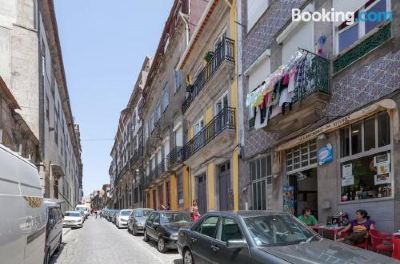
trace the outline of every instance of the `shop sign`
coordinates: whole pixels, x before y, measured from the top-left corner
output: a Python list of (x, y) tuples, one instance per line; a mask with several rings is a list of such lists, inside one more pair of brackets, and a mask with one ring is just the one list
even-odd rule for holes
[(332, 146), (329, 142), (327, 145), (319, 149), (318, 154), (318, 163), (320, 166), (328, 163), (332, 162), (333, 158), (333, 153)]
[(386, 184), (391, 183), (390, 174), (390, 156), (386, 153), (374, 157), (374, 165), (376, 172), (374, 179), (374, 183), (375, 185)]
[(348, 163), (350, 164), (344, 164), (342, 167), (342, 185), (343, 187), (346, 186), (354, 185), (354, 176), (352, 172), (352, 163)]
[(284, 185), (283, 188), (283, 211), (294, 215), (295, 211), (294, 209), (295, 207), (294, 190), (294, 186), (288, 185)]

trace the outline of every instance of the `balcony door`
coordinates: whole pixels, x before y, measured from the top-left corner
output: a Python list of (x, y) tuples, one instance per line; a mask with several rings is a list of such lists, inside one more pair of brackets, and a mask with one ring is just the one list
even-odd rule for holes
[(214, 115), (216, 118), (215, 124), (214, 128), (216, 133), (217, 133), (222, 130), (225, 126), (227, 121), (228, 121), (227, 113), (222, 111), (225, 109), (229, 106), (228, 93), (229, 92), (225, 92), (217, 101), (215, 104), (214, 109)]
[(202, 118), (195, 123), (193, 130), (194, 135), (193, 140), (193, 147), (192, 151), (194, 152), (201, 148), (205, 143), (205, 133), (200, 133), (204, 127), (204, 121)]

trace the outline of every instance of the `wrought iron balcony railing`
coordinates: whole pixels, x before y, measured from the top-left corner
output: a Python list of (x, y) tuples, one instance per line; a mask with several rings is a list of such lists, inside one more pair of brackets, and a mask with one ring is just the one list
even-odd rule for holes
[(182, 105), (182, 111), (184, 114), (194, 100), (204, 87), (205, 85), (211, 78), (222, 64), (225, 61), (229, 61), (234, 62), (234, 40), (225, 37), (219, 44), (215, 50), (213, 55), (210, 59), (206, 65), (197, 76), (194, 82), (188, 89), (189, 94)]
[(184, 148), (180, 146), (177, 146), (173, 148), (167, 156), (168, 165), (168, 169), (171, 169), (184, 161)]
[(221, 110), (219, 114), (218, 114), (199, 132), (189, 141), (185, 144), (184, 149), (185, 159), (187, 159), (209, 143), (217, 136), (222, 132), (227, 129), (235, 129), (235, 108), (228, 107)]
[[(305, 50), (307, 52), (305, 60), (305, 65), (309, 65), (304, 72), (304, 76), (301, 78), (297, 78), (295, 86), (294, 94), (292, 100), (293, 104), (304, 99), (313, 94), (319, 92), (326, 94), (329, 94), (329, 67), (330, 63), (329, 60), (313, 53)], [(254, 127), (255, 123), (255, 118), (249, 119), (249, 127)]]

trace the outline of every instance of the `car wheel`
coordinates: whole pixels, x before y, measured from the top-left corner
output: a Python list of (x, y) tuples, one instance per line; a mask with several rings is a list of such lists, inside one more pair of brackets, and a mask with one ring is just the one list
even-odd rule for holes
[(146, 243), (147, 242), (149, 241), (149, 237), (148, 237), (146, 229), (144, 231), (144, 235), (143, 239)]
[(50, 257), (51, 259), (50, 253), (50, 249), (48, 249), (45, 256), (44, 263), (45, 264), (49, 264), (50, 262)]
[(184, 251), (183, 258), (183, 263), (186, 264), (194, 264), (194, 262), (192, 254), (190, 250), (191, 249), (188, 249)]
[(164, 253), (167, 251), (166, 245), (165, 244), (165, 240), (163, 238), (159, 238), (157, 244), (157, 248), (159, 252)]
[(132, 230), (132, 234), (135, 236), (137, 236), (137, 232), (135, 226), (133, 226)]

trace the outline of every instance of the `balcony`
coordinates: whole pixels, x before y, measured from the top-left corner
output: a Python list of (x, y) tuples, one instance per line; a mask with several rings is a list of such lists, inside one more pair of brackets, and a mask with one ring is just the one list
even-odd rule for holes
[(173, 170), (177, 168), (184, 160), (184, 148), (180, 146), (177, 146), (171, 150), (167, 157), (168, 165), (168, 170)]
[[(234, 146), (236, 124), (235, 113), (235, 108), (226, 107), (218, 114), (199, 132), (189, 141), (185, 144), (183, 152), (186, 163), (190, 166), (195, 166), (219, 154), (225, 152)], [(213, 142), (213, 145), (208, 143)]]
[[(319, 120), (329, 100), (329, 67), (330, 63), (328, 59), (319, 56), (311, 52), (307, 52), (305, 64), (310, 65), (306, 71), (305, 78), (297, 79), (291, 108), (286, 108), (285, 113), (281, 113), (269, 119), (267, 124), (264, 128), (264, 130), (286, 134), (298, 130)], [(255, 119), (249, 119), (249, 127), (253, 127), (255, 124)]]
[[(195, 81), (191, 86), (187, 87), (189, 94), (185, 100), (182, 105), (182, 112), (185, 113), (190, 107), (193, 101), (198, 97), (200, 93), (207, 85), (212, 86), (210, 83), (214, 78), (213, 78), (217, 71), (221, 71), (221, 75), (228, 76), (230, 71), (233, 71), (234, 65), (234, 41), (231, 39), (225, 37), (214, 51), (212, 56), (206, 65), (197, 76)], [(223, 73), (224, 69), (226, 74)]]

